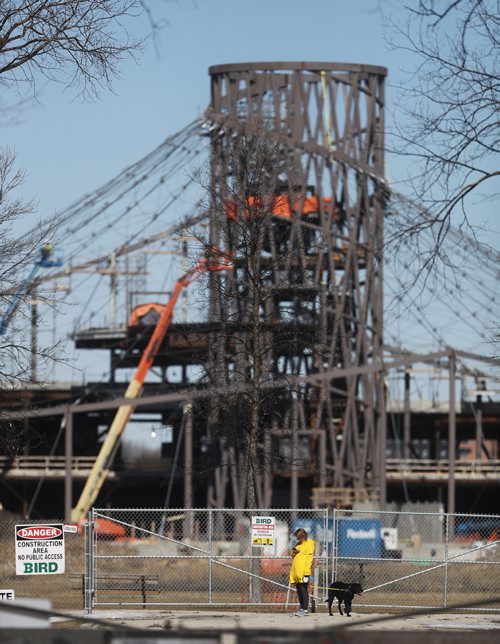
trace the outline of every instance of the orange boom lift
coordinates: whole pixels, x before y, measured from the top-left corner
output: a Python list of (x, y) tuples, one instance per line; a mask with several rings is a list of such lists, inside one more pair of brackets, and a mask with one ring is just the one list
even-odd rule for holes
[[(175, 305), (182, 291), (206, 272), (227, 270), (232, 268), (232, 263), (222, 254), (218, 251), (213, 251), (215, 258), (202, 258), (196, 266), (188, 271), (181, 277), (176, 282), (172, 296), (163, 310), (147, 346), (142, 356), (134, 376), (127, 388), (124, 397), (135, 401), (139, 398), (142, 392), (146, 376), (153, 363), (171, 323)], [(113, 462), (121, 436), (136, 404), (124, 404), (119, 407), (114, 418), (76, 506), (72, 511), (72, 520), (76, 522), (84, 519), (96, 499)]]

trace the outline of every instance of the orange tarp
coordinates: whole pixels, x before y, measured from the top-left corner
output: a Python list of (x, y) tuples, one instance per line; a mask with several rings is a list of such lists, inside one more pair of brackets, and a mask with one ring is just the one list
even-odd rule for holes
[[(275, 216), (287, 219), (291, 218), (290, 198), (286, 195), (280, 195), (274, 198), (271, 207), (271, 214)], [(260, 197), (249, 196), (244, 214), (247, 216), (259, 215), (259, 210), (269, 210), (270, 204)], [(313, 196), (305, 197), (302, 208), (302, 216), (319, 213), (319, 200), (317, 196)], [(236, 219), (238, 208), (236, 204), (233, 200), (229, 200), (226, 204), (226, 213), (229, 218)], [(322, 199), (323, 205), (323, 212), (328, 212), (331, 206), (332, 197), (326, 197)], [(298, 212), (300, 208), (301, 200), (295, 197), (293, 204), (293, 212)]]

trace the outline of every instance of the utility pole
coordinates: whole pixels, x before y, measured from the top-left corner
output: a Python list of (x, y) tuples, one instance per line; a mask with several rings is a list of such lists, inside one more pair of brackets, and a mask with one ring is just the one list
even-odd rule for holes
[(111, 282), (110, 305), (110, 328), (115, 328), (116, 321), (117, 285), (116, 258), (116, 254), (113, 252), (110, 258), (110, 270)]
[(32, 291), (31, 310), (31, 373), (30, 378), (33, 383), (37, 382), (37, 364), (38, 342), (37, 330), (38, 324), (38, 318), (36, 294), (36, 290), (34, 287)]
[(407, 461), (410, 457), (411, 431), (411, 418), (410, 395), (410, 389), (411, 367), (406, 367), (404, 374), (404, 405), (403, 448), (403, 459)]
[(186, 511), (186, 519), (184, 523), (184, 537), (192, 538), (194, 531), (193, 498), (192, 480), (193, 472), (193, 428), (192, 403), (187, 403), (183, 411), (185, 418), (182, 422), (185, 422), (184, 445), (184, 507)]
[(476, 421), (475, 450), (475, 457), (477, 461), (481, 460), (482, 446), (483, 437), (482, 424), (482, 396), (481, 389), (485, 390), (485, 384), (483, 380), (480, 384), (479, 381), (476, 386), (477, 390), (476, 394), (476, 412), (475, 417)]
[[(455, 471), (456, 449), (456, 416), (455, 412), (456, 394), (455, 388), (456, 372), (456, 356), (454, 351), (450, 351), (449, 358), (449, 416), (448, 439), (448, 457), (449, 461), (448, 484), (448, 501), (447, 508), (448, 514), (453, 515), (455, 512)], [(449, 525), (450, 535), (453, 536), (454, 532), (454, 517), (450, 517), (450, 521)]]

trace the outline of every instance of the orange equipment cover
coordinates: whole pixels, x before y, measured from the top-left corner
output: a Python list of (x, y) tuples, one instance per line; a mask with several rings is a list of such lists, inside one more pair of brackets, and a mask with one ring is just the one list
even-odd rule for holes
[[(291, 219), (290, 198), (286, 195), (279, 195), (273, 199), (271, 210), (272, 215), (286, 219)], [(319, 198), (314, 194), (313, 196), (305, 197), (302, 209), (302, 216), (319, 213)], [(258, 210), (263, 207), (267, 207), (261, 197), (249, 196), (245, 213), (247, 217), (253, 214), (258, 214)], [(233, 200), (226, 201), (226, 213), (229, 218), (236, 219), (237, 215), (237, 206)], [(327, 212), (333, 199), (330, 197), (324, 197), (322, 201), (323, 203), (323, 212)], [(301, 200), (295, 197), (293, 205), (293, 210), (298, 211), (300, 206)]]
[(146, 303), (148, 304), (138, 305), (133, 309), (129, 318), (128, 325), (129, 327), (138, 326), (140, 323), (141, 318), (148, 314), (152, 310), (158, 314), (158, 318), (161, 315), (165, 307), (166, 306), (156, 303)]

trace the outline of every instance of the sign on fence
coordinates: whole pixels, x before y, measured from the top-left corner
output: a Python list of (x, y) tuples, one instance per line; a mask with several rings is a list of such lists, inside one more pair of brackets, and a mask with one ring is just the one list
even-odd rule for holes
[(65, 570), (65, 556), (63, 524), (40, 525), (15, 525), (16, 553), (16, 575), (62, 574)]
[(251, 523), (252, 527), (251, 538), (252, 546), (271, 546), (274, 544), (275, 524), (275, 517), (263, 516), (251, 516)]

